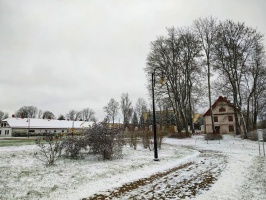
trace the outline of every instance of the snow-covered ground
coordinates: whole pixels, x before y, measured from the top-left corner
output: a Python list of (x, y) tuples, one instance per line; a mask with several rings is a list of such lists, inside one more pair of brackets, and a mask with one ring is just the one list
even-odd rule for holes
[[(89, 198), (96, 194), (110, 194), (127, 184), (132, 183), (138, 183), (145, 178), (145, 184), (123, 195), (118, 198), (125, 199), (132, 197), (136, 199), (145, 198), (151, 198), (150, 194), (155, 192), (149, 188), (153, 187), (156, 188), (156, 195), (152, 198), (169, 199), (170, 191), (172, 195), (171, 199), (177, 199), (181, 197), (193, 198), (188, 190), (196, 189), (195, 199), (209, 200), (218, 199), (261, 199), (266, 199), (266, 157), (259, 157), (258, 143), (230, 136), (226, 136), (220, 143), (217, 141), (210, 141), (208, 145), (205, 140), (198, 139), (195, 144), (195, 139), (202, 136), (193, 136), (192, 138), (180, 140), (167, 138), (159, 153), (160, 162), (153, 161), (153, 152), (143, 149), (139, 145), (137, 151), (125, 146), (123, 151), (124, 157), (123, 159), (109, 161), (103, 161), (91, 155), (82, 160), (60, 159), (54, 167), (44, 167), (42, 163), (34, 157), (34, 153), (39, 149), (34, 145), (10, 147), (0, 147), (0, 199), (76, 199)], [(213, 181), (209, 186), (202, 186), (203, 179), (209, 180), (210, 176)], [(152, 180), (154, 185), (150, 185), (152, 176), (162, 174)], [(202, 188), (194, 189), (197, 184)], [(163, 193), (169, 190), (169, 194), (163, 194)]]

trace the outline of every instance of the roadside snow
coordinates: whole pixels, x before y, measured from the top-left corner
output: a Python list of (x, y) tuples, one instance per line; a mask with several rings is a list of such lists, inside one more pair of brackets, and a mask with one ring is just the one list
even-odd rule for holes
[(180, 145), (192, 146), (196, 149), (213, 150), (221, 152), (227, 157), (227, 161), (228, 163), (226, 168), (218, 180), (209, 191), (205, 192), (201, 195), (198, 196), (194, 199), (203, 200), (212, 200), (216, 199), (223, 200), (251, 200), (259, 200), (266, 199), (266, 157), (259, 157), (258, 142), (243, 140), (229, 135), (225, 135), (223, 139), (219, 145), (219, 141), (209, 141), (209, 145), (205, 140), (198, 140), (195, 144), (195, 138), (199, 138), (203, 136), (196, 136), (192, 138), (188, 139), (184, 141), (179, 140), (176, 142), (172, 140), (167, 140), (167, 143), (174, 143)]
[[(56, 166), (50, 167), (44, 167), (40, 161), (34, 158), (34, 153), (39, 149), (34, 145), (11, 147), (0, 147), (0, 199), (78, 199), (87, 198), (95, 194), (114, 189), (130, 182), (153, 175), (192, 161), (196, 163), (199, 158), (200, 154), (203, 150), (208, 150), (217, 152), (226, 158), (225, 168), (220, 175), (218, 180), (207, 190), (203, 191), (193, 199), (208, 200), (219, 199), (242, 199), (266, 199), (266, 158), (258, 156), (258, 142), (243, 140), (230, 136), (225, 136), (221, 142), (215, 141), (210, 141), (208, 145), (206, 141), (198, 139), (195, 144), (195, 139), (202, 136), (193, 136), (192, 138), (180, 140), (167, 138), (164, 142), (165, 143), (159, 151), (160, 162), (153, 161), (153, 152), (143, 149), (139, 145), (137, 151), (127, 147), (124, 148), (124, 159), (109, 161), (102, 161), (95, 157), (90, 155), (83, 160), (77, 160), (63, 159), (59, 160)], [(188, 171), (187, 174), (183, 174), (184, 177), (193, 176), (193, 171)], [(210, 159), (206, 158), (206, 163), (219, 163)], [(166, 183), (161, 183), (160, 188), (164, 188)]]

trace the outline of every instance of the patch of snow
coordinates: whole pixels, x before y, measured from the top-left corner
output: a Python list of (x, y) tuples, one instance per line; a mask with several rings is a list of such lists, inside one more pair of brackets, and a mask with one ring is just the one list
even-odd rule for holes
[[(0, 199), (78, 199), (87, 198), (97, 193), (105, 193), (109, 190), (113, 190), (127, 183), (135, 181), (170, 169), (192, 161), (195, 165), (200, 166), (201, 162), (211, 167), (217, 165), (218, 161), (207, 157), (203, 159), (199, 159), (205, 150), (212, 152), (217, 156), (222, 156), (226, 157), (222, 171), (218, 168), (213, 168), (213, 173), (221, 173), (216, 182), (209, 188), (201, 191), (193, 198), (198, 200), (229, 199), (266, 199), (266, 161), (265, 157), (260, 157), (258, 150), (258, 143), (253, 141), (245, 140), (228, 135), (225, 135), (223, 140), (206, 142), (205, 140), (200, 140), (201, 136), (196, 136), (186, 139), (165, 139), (159, 154), (160, 162), (153, 161), (153, 152), (146, 149), (142, 149), (139, 144), (137, 151), (127, 146), (123, 149), (124, 158), (110, 161), (103, 161), (94, 156), (90, 155), (82, 160), (59, 159), (56, 166), (48, 167), (44, 167), (42, 163), (34, 157), (34, 152), (38, 152), (38, 147), (34, 145), (5, 147), (0, 147)], [(195, 171), (189, 171), (189, 166), (187, 171), (182, 172), (182, 176), (172, 179), (173, 184), (177, 181), (195, 176)], [(162, 188), (166, 187), (167, 181), (158, 182), (158, 195), (165, 193)], [(203, 167), (197, 167), (197, 173), (203, 173), (205, 169)], [(189, 191), (184, 186), (183, 193), (189, 195)], [(195, 182), (202, 182), (195, 179)], [(146, 184), (150, 184), (148, 180)], [(135, 195), (138, 195), (137, 190)]]

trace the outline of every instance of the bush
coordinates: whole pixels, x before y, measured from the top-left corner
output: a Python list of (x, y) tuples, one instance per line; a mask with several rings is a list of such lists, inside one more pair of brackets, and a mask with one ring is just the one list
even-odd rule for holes
[(182, 139), (191, 137), (191, 132), (186, 132), (188, 133), (184, 132), (173, 132), (175, 133), (170, 133), (169, 137), (172, 138)]
[(204, 136), (205, 140), (222, 140), (223, 138), (222, 134), (219, 134), (215, 133), (217, 134), (212, 133), (208, 133)]
[(28, 135), (27, 131), (14, 131), (12, 134), (13, 137), (27, 137)]
[(132, 147), (136, 150), (137, 149), (137, 145), (138, 139), (139, 131), (126, 131), (125, 138), (126, 136), (127, 142), (128, 142), (130, 147)]
[(163, 129), (164, 130), (158, 131), (158, 138), (157, 139), (158, 143), (157, 141), (158, 145), (158, 148), (161, 149), (162, 143), (164, 139), (168, 134), (168, 132), (167, 131)]
[(141, 140), (142, 142), (143, 148), (147, 149), (147, 147), (150, 151), (152, 150), (151, 147), (153, 136), (153, 132), (147, 127), (146, 126), (145, 130), (142, 131), (138, 134), (141, 136)]
[(107, 124), (95, 124), (87, 131), (89, 135), (88, 137), (88, 141), (90, 148), (95, 155), (99, 155), (101, 156), (103, 160), (110, 160), (114, 158), (121, 158), (122, 156), (122, 148), (125, 143), (124, 140), (123, 130), (115, 127), (109, 128)]
[(33, 155), (35, 155), (37, 159), (41, 160), (46, 166), (55, 165), (56, 160), (61, 156), (61, 153), (63, 148), (62, 144), (61, 137), (58, 135), (47, 134), (46, 136), (40, 137), (35, 140), (36, 141), (36, 145), (40, 148), (38, 154), (37, 152)]
[(76, 136), (67, 136), (66, 138), (62, 139), (62, 146), (64, 149), (67, 157), (74, 158), (78, 158), (80, 156), (80, 152), (82, 149), (87, 150), (88, 142), (88, 141), (87, 137), (83, 136), (79, 136), (75, 135)]

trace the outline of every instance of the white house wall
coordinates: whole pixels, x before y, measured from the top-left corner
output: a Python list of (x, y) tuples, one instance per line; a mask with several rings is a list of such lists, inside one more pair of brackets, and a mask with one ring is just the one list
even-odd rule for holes
[(4, 127), (5, 128), (1, 127), (0, 130), (0, 137), (11, 137), (12, 135), (12, 128)]
[[(220, 128), (220, 133), (224, 134), (226, 133), (230, 133), (234, 134), (236, 130), (235, 125), (235, 120), (234, 109), (226, 104), (225, 106), (223, 102), (219, 102), (215, 108), (213, 108), (213, 116), (216, 117), (214, 116), (218, 117), (218, 122), (214, 122), (214, 126), (219, 126)], [(208, 133), (212, 132), (211, 116), (205, 116), (206, 133)], [(224, 112), (220, 112), (218, 108), (223, 107), (227, 110)], [(229, 126), (233, 126), (234, 127), (234, 131), (229, 132)], [(233, 120), (231, 121), (229, 121), (229, 116), (232, 116)]]

